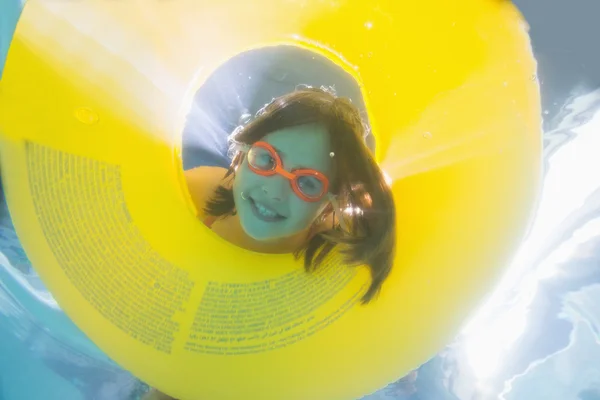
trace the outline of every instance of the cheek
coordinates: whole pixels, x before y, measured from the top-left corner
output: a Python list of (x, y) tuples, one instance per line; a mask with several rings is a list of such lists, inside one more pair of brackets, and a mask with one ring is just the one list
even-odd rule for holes
[(252, 181), (256, 178), (256, 174), (251, 171), (250, 172), (244, 163), (238, 169), (235, 174), (233, 185), (234, 193), (237, 194), (245, 190), (252, 185)]
[(291, 213), (291, 218), (295, 227), (298, 228), (308, 227), (315, 219), (317, 217), (322, 205), (321, 203), (316, 203), (306, 202), (300, 199), (296, 196), (292, 196), (290, 200)]

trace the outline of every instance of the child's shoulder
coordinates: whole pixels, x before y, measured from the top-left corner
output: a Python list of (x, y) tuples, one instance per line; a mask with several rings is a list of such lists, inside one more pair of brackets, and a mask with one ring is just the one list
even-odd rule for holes
[(219, 185), (223, 182), (227, 169), (222, 167), (206, 166), (201, 166), (188, 170), (184, 172), (185, 180), (187, 184), (187, 188), (192, 201), (200, 214), (206, 202), (214, 192)]

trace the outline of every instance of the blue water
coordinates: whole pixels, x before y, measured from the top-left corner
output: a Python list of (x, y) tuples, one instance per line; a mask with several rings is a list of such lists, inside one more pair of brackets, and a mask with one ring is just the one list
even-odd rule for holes
[[(534, 49), (539, 57), (545, 120), (545, 175), (543, 193), (532, 229), (495, 292), (486, 299), (479, 311), (456, 338), (433, 359), (406, 377), (370, 396), (365, 400), (600, 400), (600, 157), (600, 80), (589, 71), (599, 71), (600, 60), (590, 58), (592, 46), (575, 54), (575, 41), (565, 42), (564, 48), (557, 45), (563, 38), (554, 37), (556, 30), (565, 35), (578, 29), (563, 27), (551, 18), (578, 23), (562, 8), (560, 14), (544, 17), (553, 22), (547, 29), (539, 16), (563, 3), (549, 0), (543, 10), (522, 1), (521, 8), (532, 11), (531, 18)], [(2, 195), (0, 199), (0, 400), (134, 400), (146, 389), (145, 385), (111, 361), (63, 313), (38, 278), (20, 245)], [(226, 136), (243, 119), (273, 97), (290, 91), (297, 82), (334, 85), (340, 94), (353, 97), (362, 108), (357, 90), (344, 75), (317, 60), (306, 58), (305, 54), (274, 52), (243, 60), (245, 70), (241, 74), (238, 67), (225, 68), (207, 84), (199, 95), (184, 132), (184, 164), (186, 168), (198, 165), (227, 165)], [(0, 0), (0, 77), (9, 45), (21, 8), (20, 0)], [(576, 76), (561, 81), (557, 65)], [(595, 7), (599, 4), (577, 0), (573, 5)], [(591, 7), (581, 15), (595, 15)], [(252, 84), (245, 76), (253, 76)]]
[(135, 378), (121, 369), (104, 355), (71, 321), (60, 309), (53, 298), (47, 291), (33, 270), (22, 250), (15, 234), (3, 196), (0, 200), (0, 355), (0, 400), (35, 399), (107, 399), (129, 399), (143, 387)]

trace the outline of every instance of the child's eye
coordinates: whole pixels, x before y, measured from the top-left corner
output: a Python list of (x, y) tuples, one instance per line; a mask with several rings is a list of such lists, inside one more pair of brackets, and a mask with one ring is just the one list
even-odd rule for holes
[(323, 185), (320, 180), (312, 176), (301, 176), (297, 178), (297, 183), (300, 190), (304, 193), (309, 196), (317, 196), (321, 193)]
[(249, 162), (256, 168), (265, 170), (269, 170), (274, 168), (276, 164), (276, 160), (269, 151), (259, 147), (257, 147), (252, 149), (249, 153), (248, 158)]

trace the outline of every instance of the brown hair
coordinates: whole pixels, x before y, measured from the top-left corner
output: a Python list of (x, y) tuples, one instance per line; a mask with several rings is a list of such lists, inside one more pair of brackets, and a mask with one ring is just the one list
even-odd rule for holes
[[(267, 134), (288, 127), (316, 123), (324, 125), (329, 133), (331, 149), (334, 153), (334, 177), (329, 191), (336, 196), (339, 206), (344, 210), (358, 210), (343, 216), (349, 231), (343, 231), (337, 223), (331, 229), (319, 232), (312, 236), (305, 245), (294, 253), (297, 259), (303, 256), (306, 271), (312, 271), (319, 267), (327, 255), (339, 244), (345, 263), (351, 266), (368, 265), (371, 273), (371, 285), (362, 298), (363, 305), (372, 300), (380, 290), (392, 267), (395, 249), (395, 208), (392, 194), (383, 174), (364, 142), (366, 131), (358, 110), (349, 100), (337, 97), (328, 89), (303, 88), (275, 99), (258, 112), (256, 118), (233, 134), (233, 143), (250, 145), (260, 140)], [(221, 184), (206, 204), (205, 211), (210, 216), (225, 217), (235, 214), (233, 191)], [(236, 165), (242, 161), (242, 155), (238, 152), (224, 178), (233, 178)], [(323, 213), (321, 222), (335, 210), (330, 204)]]

